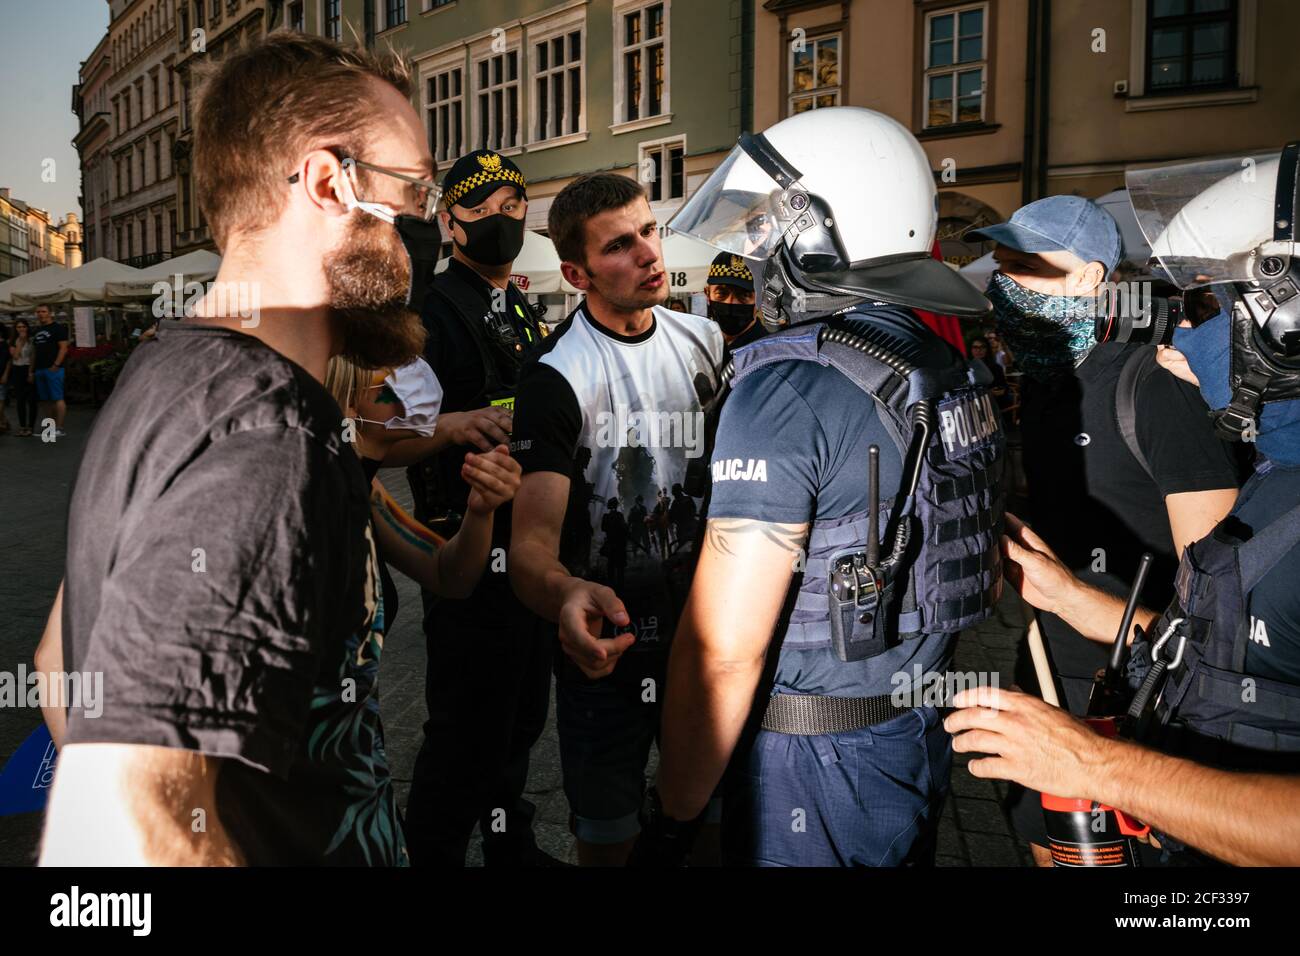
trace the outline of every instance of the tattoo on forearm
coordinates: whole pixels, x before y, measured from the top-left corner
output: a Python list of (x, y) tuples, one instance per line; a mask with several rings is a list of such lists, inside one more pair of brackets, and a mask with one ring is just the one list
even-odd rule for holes
[(706, 538), (708, 544), (725, 554), (734, 556), (740, 539), (749, 536), (760, 535), (766, 540), (791, 553), (801, 552), (807, 540), (809, 527), (808, 523), (784, 523), (766, 522), (749, 519), (722, 518), (708, 520)]
[(433, 554), (446, 543), (444, 539), (421, 524), (397, 504), (377, 482), (371, 494), (371, 503), (375, 513), (396, 533), (408, 544), (425, 554)]

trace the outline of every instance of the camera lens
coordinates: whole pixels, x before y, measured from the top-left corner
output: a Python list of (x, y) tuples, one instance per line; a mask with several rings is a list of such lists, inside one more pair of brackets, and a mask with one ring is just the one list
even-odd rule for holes
[(1160, 345), (1171, 344), (1174, 330), (1183, 318), (1183, 302), (1178, 298), (1151, 296), (1142, 309), (1123, 307), (1125, 303), (1112, 292), (1106, 303), (1105, 314), (1097, 316), (1095, 328), (1098, 343), (1110, 341)]

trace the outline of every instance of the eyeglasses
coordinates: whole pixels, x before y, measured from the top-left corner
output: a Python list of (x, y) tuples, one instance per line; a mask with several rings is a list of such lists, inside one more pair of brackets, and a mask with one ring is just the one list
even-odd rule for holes
[[(398, 179), (415, 187), (413, 191), (417, 216), (427, 222), (434, 219), (442, 191), (436, 182), (415, 177), (380, 166), (364, 162), (351, 157), (339, 157), (343, 168), (348, 176), (359, 207), (371, 214), (391, 223), (396, 217), (387, 204), (361, 200), (355, 169), (359, 168)], [(299, 182), (300, 174), (296, 172), (287, 178), (290, 184)]]

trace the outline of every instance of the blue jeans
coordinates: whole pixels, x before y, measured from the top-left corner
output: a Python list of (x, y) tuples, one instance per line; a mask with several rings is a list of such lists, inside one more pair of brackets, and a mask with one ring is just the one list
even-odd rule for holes
[(840, 734), (801, 736), (760, 730), (747, 754), (739, 754), (730, 774), (723, 802), (724, 858), (729, 866), (886, 866), (932, 865), (939, 817), (946, 796), (952, 760), (951, 740), (934, 709), (921, 707), (877, 726)]

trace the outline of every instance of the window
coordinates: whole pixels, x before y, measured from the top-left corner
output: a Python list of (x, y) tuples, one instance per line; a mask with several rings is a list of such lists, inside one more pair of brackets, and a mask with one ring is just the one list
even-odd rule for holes
[(475, 66), (477, 80), (476, 93), (476, 147), (498, 150), (513, 148), (519, 145), (518, 124), (519, 81), (518, 74), (518, 50), (510, 50), (478, 61)]
[(289, 5), (287, 21), (290, 29), (299, 32), (305, 32), (305, 21), (304, 4), (299, 0), (299, 2), (294, 2)]
[(1237, 0), (1149, 0), (1147, 43), (1147, 94), (1154, 94), (1219, 89), (1237, 86), (1236, 46)]
[(337, 41), (341, 39), (340, 12), (341, 0), (325, 0), (323, 14), (324, 34), (326, 38)]
[(160, 253), (163, 251), (163, 219), (161, 214), (155, 215), (155, 242), (154, 253)]
[[(650, 201), (657, 202), (683, 199), (685, 191), (684, 158), (685, 143), (681, 138), (673, 140), (643, 145), (641, 149), (642, 161), (639, 168), (651, 172), (653, 178), (646, 185)], [(647, 170), (646, 160), (650, 161), (650, 166)]]
[(383, 0), (384, 20), (380, 30), (386, 30), (407, 22), (406, 0)]
[(667, 111), (668, 91), (668, 74), (666, 56), (666, 12), (664, 3), (655, 3), (634, 10), (621, 12), (616, 27), (616, 39), (620, 46), (619, 75), (621, 90), (618, 104), (618, 121), (627, 122), (661, 115)]
[(982, 5), (929, 14), (925, 22), (925, 64), (924, 89), (926, 109), (924, 124), (927, 128), (984, 121), (984, 102), (985, 77), (987, 67), (986, 6)]
[(578, 133), (583, 129), (582, 122), (583, 90), (582, 31), (576, 30), (534, 43), (533, 69), (535, 76), (535, 117), (534, 140), (541, 141)]
[(160, 111), (162, 106), (160, 98), (160, 88), (158, 71), (151, 74), (152, 110), (155, 114)]
[(187, 230), (191, 228), (192, 220), (191, 212), (190, 177), (182, 174), (181, 179), (180, 195), (182, 206), (181, 213), (182, 227)]
[(162, 179), (161, 148), (161, 142), (159, 138), (155, 138), (152, 142), (153, 150), (153, 159), (154, 181), (156, 182)]
[(437, 164), (452, 161), (460, 156), (464, 148), (463, 113), (463, 70), (457, 67), (437, 74), (427, 80), (427, 107), (430, 149)]
[(170, 230), (168, 234), (169, 240), (169, 248), (174, 244), (177, 233), (177, 214), (174, 208), (169, 211), (169, 224)]
[(811, 109), (840, 105), (840, 59), (841, 37), (837, 34), (803, 41), (801, 50), (791, 44), (789, 107), (791, 115)]

